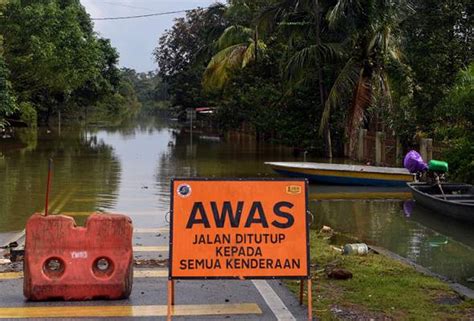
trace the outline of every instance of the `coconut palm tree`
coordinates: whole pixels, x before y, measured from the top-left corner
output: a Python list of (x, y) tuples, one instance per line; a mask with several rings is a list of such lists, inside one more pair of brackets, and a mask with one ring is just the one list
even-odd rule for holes
[[(278, 25), (280, 29), (284, 28), (289, 29), (289, 43), (291, 43), (293, 36), (298, 37), (303, 36), (311, 39), (308, 46), (300, 49), (291, 55), (284, 69), (284, 75), (291, 87), (295, 87), (309, 75), (308, 70), (315, 70), (317, 74), (319, 95), (321, 107), (325, 105), (327, 95), (324, 80), (323, 66), (325, 62), (332, 61), (343, 54), (341, 46), (336, 43), (328, 43), (322, 41), (322, 31), (324, 28), (324, 23), (323, 14), (327, 7), (326, 1), (316, 0), (283, 0), (272, 5), (263, 10), (259, 18), (259, 27), (263, 33), (267, 33)], [(324, 135), (326, 139), (326, 156), (332, 158), (332, 149), (331, 136), (328, 122), (325, 122)]]
[(363, 121), (366, 111), (378, 94), (391, 106), (391, 98), (387, 65), (390, 60), (401, 64), (400, 40), (396, 30), (405, 17), (413, 11), (407, 0), (338, 0), (335, 6), (328, 13), (327, 17), (330, 27), (344, 30), (349, 35), (345, 42), (348, 48), (349, 56), (344, 66), (341, 70), (330, 91), (326, 103), (320, 127), (320, 132), (324, 129), (329, 119), (331, 109), (341, 103), (343, 97), (351, 92), (352, 97), (345, 124), (345, 130), (348, 141), (348, 151), (350, 156), (354, 156), (358, 129)]
[[(318, 75), (318, 82), (321, 104), (325, 107), (318, 127), (320, 134), (325, 134), (329, 147), (330, 143), (329, 123), (331, 110), (345, 101), (348, 95), (352, 95), (350, 107), (346, 114), (345, 129), (346, 135), (349, 142), (349, 154), (353, 156), (357, 137), (356, 133), (362, 121), (367, 108), (374, 100), (375, 95), (379, 93), (384, 97), (380, 100), (387, 101), (390, 105), (390, 91), (386, 65), (390, 59), (401, 64), (398, 34), (395, 31), (400, 23), (412, 10), (407, 0), (338, 0), (332, 8), (328, 8), (329, 1), (319, 0), (283, 0), (268, 8), (262, 12), (259, 26), (266, 31), (289, 17), (305, 15), (302, 20), (310, 23), (296, 32), (303, 33), (313, 32), (314, 36), (314, 43), (296, 52), (289, 60), (285, 69), (285, 74), (289, 80), (298, 80), (308, 75), (307, 70), (315, 70)], [(322, 68), (325, 62), (332, 61), (343, 56), (347, 57), (327, 95), (324, 86), (324, 76)], [(321, 41), (328, 32), (325, 21), (334, 33), (348, 35), (345, 39), (338, 44)], [(326, 13), (326, 22), (322, 17)]]

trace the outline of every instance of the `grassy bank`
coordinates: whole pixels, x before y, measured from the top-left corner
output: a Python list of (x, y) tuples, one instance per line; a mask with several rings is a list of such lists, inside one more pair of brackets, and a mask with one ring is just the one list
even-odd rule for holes
[[(313, 286), (313, 313), (322, 320), (392, 320), (474, 320), (474, 300), (463, 299), (446, 284), (436, 278), (427, 276), (417, 272), (414, 268), (382, 255), (370, 253), (366, 256), (344, 256), (338, 251), (334, 249), (322, 235), (312, 232), (311, 239), (312, 272)], [(329, 272), (340, 268), (350, 271), (353, 275), (352, 279), (342, 280), (331, 279), (327, 276)], [(286, 283), (296, 295), (299, 288), (297, 281), (290, 281)]]

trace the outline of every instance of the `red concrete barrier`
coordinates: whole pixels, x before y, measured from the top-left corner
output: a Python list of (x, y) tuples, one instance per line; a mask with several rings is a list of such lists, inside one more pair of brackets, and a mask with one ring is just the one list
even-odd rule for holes
[(73, 218), (61, 215), (45, 216), (35, 213), (28, 221), (26, 227), (26, 235), (24, 269), (24, 295), (29, 300), (38, 301), (58, 299), (67, 300), (120, 299), (129, 297), (132, 289), (133, 277), (133, 260), (132, 239), (133, 229), (131, 219), (125, 215), (111, 214), (93, 214), (89, 216), (84, 227), (77, 227)]

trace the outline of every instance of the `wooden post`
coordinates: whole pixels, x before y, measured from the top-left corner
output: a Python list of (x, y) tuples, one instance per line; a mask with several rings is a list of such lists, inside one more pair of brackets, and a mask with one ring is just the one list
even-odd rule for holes
[(433, 140), (428, 138), (422, 138), (420, 141), (420, 153), (422, 157), (425, 162), (429, 162), (432, 158), (433, 144)]
[(375, 161), (376, 165), (380, 165), (384, 160), (385, 156), (384, 139), (384, 133), (382, 132), (376, 132), (375, 147)]
[(59, 110), (58, 113), (58, 135), (61, 136), (61, 110)]
[(402, 157), (403, 159), (402, 151), (403, 153), (402, 147), (399, 136), (396, 136), (396, 154), (395, 159), (397, 167), (402, 165)]
[(365, 139), (367, 131), (366, 129), (361, 129), (363, 128), (359, 129), (358, 143), (358, 147), (357, 160), (359, 161), (363, 161), (365, 157)]
[(173, 312), (174, 298), (174, 281), (170, 279), (169, 281), (168, 279), (168, 290), (167, 309), (167, 321), (171, 321), (172, 319)]
[(433, 157), (433, 140), (431, 138), (427, 138), (426, 141), (427, 153), (427, 157), (426, 161), (429, 162)]

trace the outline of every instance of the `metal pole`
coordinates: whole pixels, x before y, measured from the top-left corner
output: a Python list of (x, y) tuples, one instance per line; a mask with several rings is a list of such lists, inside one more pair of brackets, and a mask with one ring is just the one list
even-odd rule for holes
[(48, 170), (47, 181), (46, 192), (45, 207), (45, 211), (44, 209), (45, 216), (48, 216), (49, 199), (49, 195), (51, 179), (51, 175), (53, 162), (52, 158), (49, 159)]
[(303, 303), (304, 284), (304, 280), (302, 278), (300, 281), (300, 287), (299, 300), (299, 304), (302, 305)]
[(61, 135), (61, 110), (59, 110), (58, 113), (58, 133), (60, 137)]
[(307, 282), (307, 288), (308, 294), (307, 292), (308, 302), (308, 320), (312, 321), (313, 317), (312, 316), (312, 281), (310, 277)]
[(191, 113), (190, 122), (190, 140), (191, 150), (192, 152), (193, 138), (193, 121), (194, 113)]

